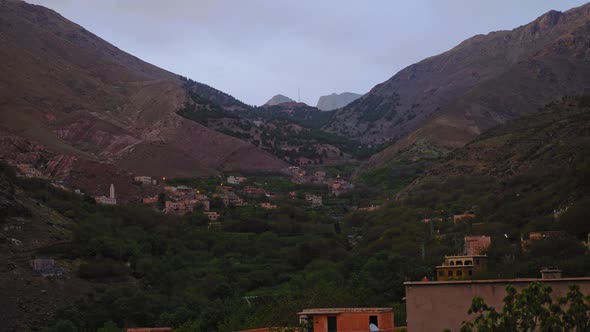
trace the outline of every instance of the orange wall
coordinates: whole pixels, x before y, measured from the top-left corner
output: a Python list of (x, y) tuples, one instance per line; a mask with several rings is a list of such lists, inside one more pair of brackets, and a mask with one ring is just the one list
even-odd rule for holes
[[(337, 332), (369, 332), (369, 317), (374, 315), (378, 316), (379, 331), (393, 331), (394, 326), (393, 317), (393, 312), (382, 312), (378, 313), (360, 312), (346, 312), (336, 315), (337, 325)], [(314, 332), (327, 332), (327, 317), (332, 315), (313, 315), (314, 328)]]

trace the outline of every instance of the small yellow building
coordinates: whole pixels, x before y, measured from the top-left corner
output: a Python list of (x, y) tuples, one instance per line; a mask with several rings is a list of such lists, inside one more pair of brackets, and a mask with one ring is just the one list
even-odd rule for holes
[(442, 265), (436, 267), (437, 280), (439, 281), (460, 280), (471, 279), (475, 273), (485, 269), (487, 265), (487, 255), (469, 255), (467, 256), (446, 256)]

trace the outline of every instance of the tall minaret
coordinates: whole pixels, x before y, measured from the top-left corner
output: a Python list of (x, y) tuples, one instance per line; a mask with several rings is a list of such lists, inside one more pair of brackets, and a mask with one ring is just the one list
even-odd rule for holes
[(111, 199), (115, 199), (115, 191), (114, 184), (111, 184), (110, 189), (110, 197)]

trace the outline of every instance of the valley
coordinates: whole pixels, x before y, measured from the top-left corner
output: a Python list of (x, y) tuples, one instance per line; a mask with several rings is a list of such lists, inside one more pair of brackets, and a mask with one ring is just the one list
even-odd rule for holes
[[(374, 325), (391, 312), (392, 325), (379, 331), (426, 331), (428, 318), (415, 315), (428, 307), (434, 317), (447, 309), (430, 305), (445, 297), (437, 293), (417, 299), (415, 289), (470, 286), (469, 298), (456, 298), (463, 307), (483, 284), (557, 282), (538, 279), (541, 271), (568, 282), (590, 286), (590, 106), (590, 3), (562, 12), (552, 10), (517, 28), (473, 36), (449, 50), (406, 67), (363, 95), (346, 92), (321, 96), (315, 107), (280, 94), (255, 107), (211, 86), (155, 66), (124, 51), (50, 9), (18, 0), (0, 0), (0, 277), (0, 319), (3, 331), (129, 331), (142, 327), (165, 328), (169, 331), (285, 331), (310, 329), (297, 316), (326, 311), (329, 316), (370, 311), (369, 323)], [(461, 320), (474, 318), (459, 306), (458, 324), (439, 327), (459, 330)], [(588, 317), (590, 301), (579, 304)]]

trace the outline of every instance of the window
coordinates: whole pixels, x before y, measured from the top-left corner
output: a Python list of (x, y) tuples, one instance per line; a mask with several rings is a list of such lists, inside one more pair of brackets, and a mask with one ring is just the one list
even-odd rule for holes
[(444, 271), (439, 271), (438, 275), (440, 276), (444, 276)]
[(462, 276), (462, 270), (458, 270), (456, 273), (457, 276)]
[(448, 271), (448, 276), (453, 276), (453, 271), (451, 270)]
[(369, 316), (369, 324), (374, 324), (377, 328), (378, 326), (378, 316), (374, 315), (370, 315), (372, 316)]
[(463, 262), (461, 261), (457, 261), (456, 265), (463, 265)]
[(337, 332), (337, 321), (336, 316), (328, 316), (327, 324), (328, 326), (328, 332)]
[(453, 266), (455, 265), (454, 261), (450, 261), (450, 264), (448, 265)]
[(469, 276), (472, 276), (473, 272), (471, 269), (468, 271)]
[(479, 265), (479, 259), (475, 259), (475, 264), (478, 265)]
[(466, 260), (465, 263), (465, 265), (473, 265), (473, 262), (470, 260)]

